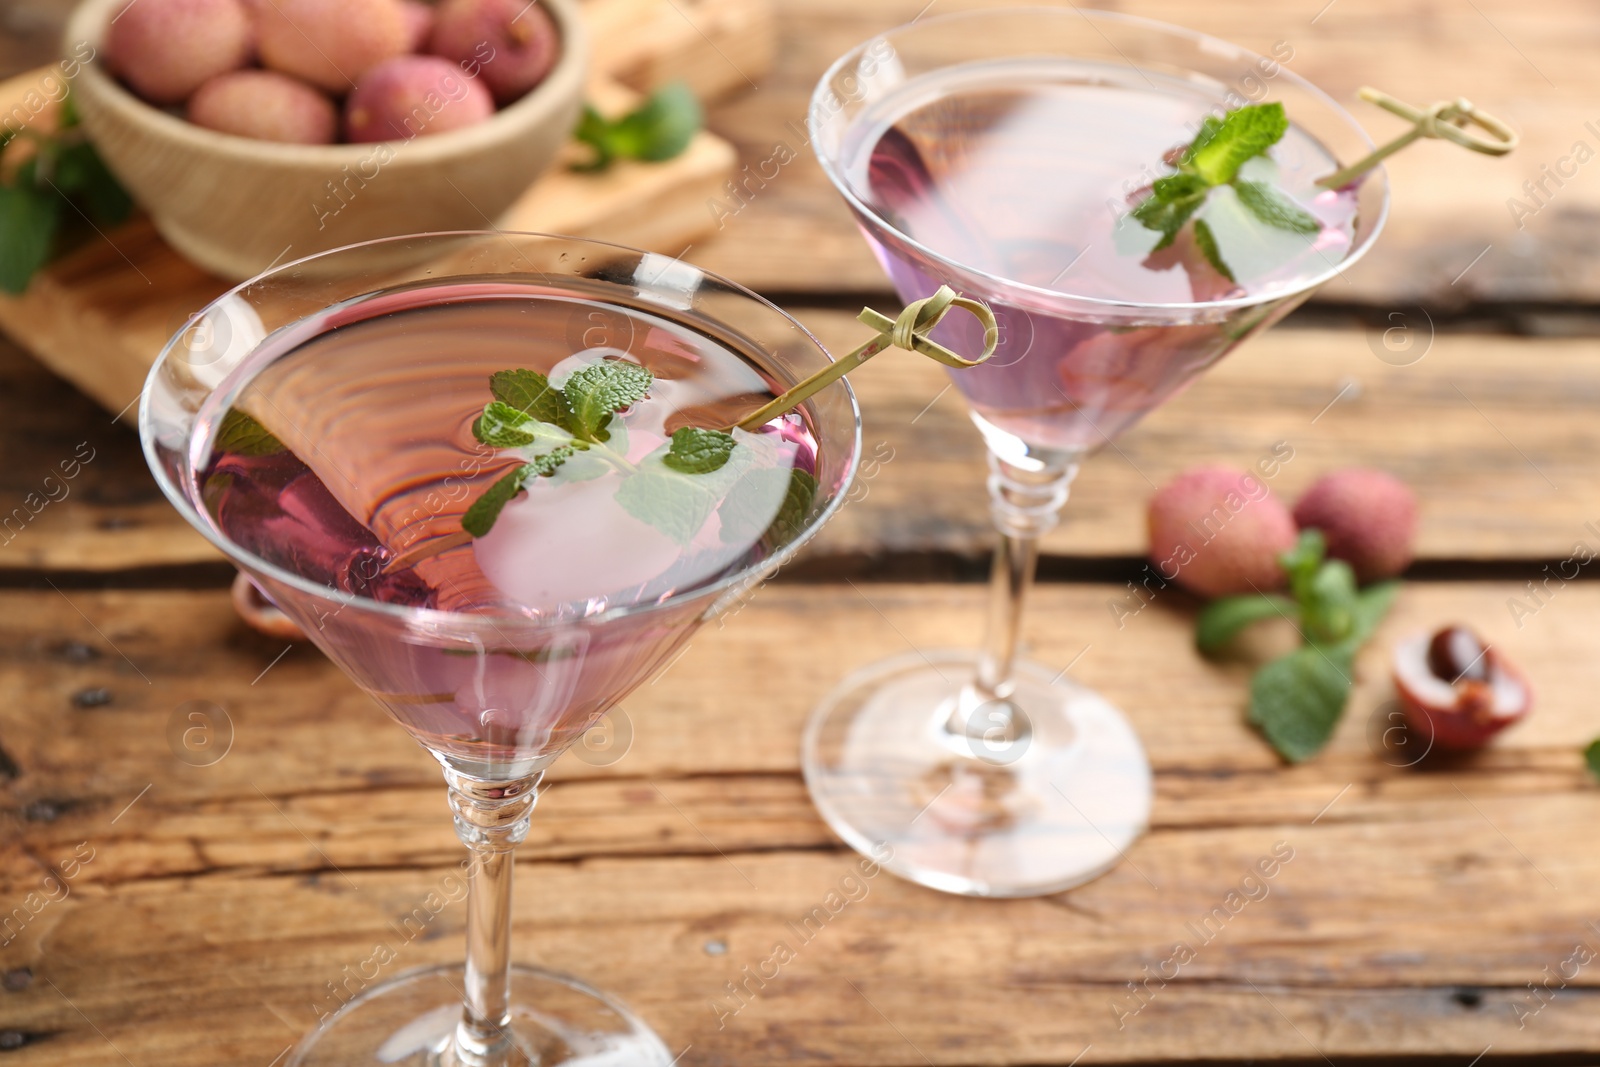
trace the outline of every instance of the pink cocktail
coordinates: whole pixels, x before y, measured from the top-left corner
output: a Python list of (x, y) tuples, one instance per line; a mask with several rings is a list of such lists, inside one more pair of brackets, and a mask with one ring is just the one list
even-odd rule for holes
[[(1270, 326), (1366, 251), (1382, 224), (1388, 198), (1381, 170), (1337, 189), (1316, 184), (1372, 147), (1359, 125), (1325, 95), (1289, 71), (1287, 45), (1268, 58), (1162, 23), (1069, 7), (984, 11), (921, 19), (864, 43), (834, 64), (817, 86), (810, 113), (813, 147), (903, 300), (923, 297), (942, 283), (991, 305), (1002, 341), (987, 364), (950, 373), (989, 449), (991, 510), (1000, 533), (987, 642), (982, 651), (927, 651), (869, 668), (844, 683), (814, 714), (805, 741), (805, 768), (814, 799), (834, 829), (864, 853), (889, 842), (896, 872), (939, 889), (978, 895), (1015, 896), (1056, 892), (1114, 866), (1148, 823), (1150, 768), (1137, 736), (1116, 708), (1055, 670), (1019, 660), (1020, 624), (1042, 534), (1055, 525), (1078, 465), (1246, 339)], [(1268, 151), (1252, 155), (1169, 242), (1136, 214), (1204, 126), (1243, 104), (1281, 102), (1290, 124)], [(951, 319), (933, 335), (959, 351), (973, 346), (969, 323)], [(1279, 214), (1280, 225), (1265, 225), (1244, 198)]]

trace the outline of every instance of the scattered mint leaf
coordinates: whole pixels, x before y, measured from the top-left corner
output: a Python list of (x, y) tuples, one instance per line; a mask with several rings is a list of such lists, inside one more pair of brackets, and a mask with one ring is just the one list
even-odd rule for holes
[(1310, 758), (1324, 747), (1341, 717), (1351, 684), (1352, 654), (1342, 649), (1324, 649), (1309, 644), (1258, 669), (1252, 681), (1249, 719), (1283, 757), (1295, 763)]
[(497, 400), (539, 421), (560, 424), (565, 420), (566, 411), (564, 398), (559, 390), (553, 388), (545, 375), (526, 369), (499, 371), (490, 377), (491, 392)]
[[(124, 221), (132, 211), (132, 203), (78, 127), (76, 110), (70, 94), (64, 99), (53, 134), (30, 129), (19, 132), (33, 147), (33, 154), (0, 180), (0, 291), (19, 295), (52, 255), (84, 236), (93, 236), (80, 214), (99, 226), (112, 226)], [(18, 131), (0, 133), (0, 152), (18, 139)]]
[(697, 474), (714, 472), (725, 465), (736, 444), (732, 435), (724, 431), (703, 429), (685, 426), (675, 431), (671, 437), (670, 451), (662, 460), (666, 466), (681, 473)]
[(1268, 618), (1287, 617), (1299, 623), (1304, 644), (1294, 652), (1258, 668), (1252, 680), (1249, 719), (1285, 759), (1296, 762), (1309, 758), (1324, 746), (1342, 716), (1350, 690), (1355, 655), (1380, 624), (1400, 589), (1400, 582), (1392, 579), (1358, 590), (1353, 571), (1345, 561), (1325, 559), (1326, 541), (1319, 529), (1303, 529), (1295, 546), (1278, 557), (1293, 596), (1266, 593), (1213, 600), (1200, 614), (1196, 623), (1196, 644), (1203, 653), (1213, 653), (1228, 643), (1245, 627)]
[(491, 529), (507, 503), (517, 495), (533, 472), (531, 464), (522, 464), (512, 470), (492, 484), (465, 512), (461, 521), (462, 528), (474, 537), (484, 537)]
[(62, 148), (55, 160), (55, 184), (62, 194), (80, 197), (90, 216), (99, 223), (115, 225), (125, 221), (133, 211), (133, 200), (116, 180), (93, 147), (86, 141)]
[(1584, 751), (1585, 762), (1590, 774), (1600, 780), (1600, 739), (1596, 739), (1587, 746)]
[(1214, 653), (1226, 645), (1246, 627), (1258, 621), (1274, 618), (1285, 618), (1298, 623), (1300, 614), (1299, 604), (1289, 598), (1275, 594), (1251, 594), (1224, 598), (1213, 601), (1199, 615), (1196, 625), (1196, 643), (1202, 653)]
[(1210, 227), (1204, 219), (1196, 218), (1193, 223), (1193, 233), (1196, 246), (1215, 270), (1229, 281), (1237, 281), (1236, 277), (1222, 258), (1214, 235)]
[(1402, 584), (1399, 580), (1390, 580), (1376, 583), (1360, 591), (1352, 608), (1353, 625), (1347, 640), (1358, 646), (1368, 641), (1392, 606)]
[(1309, 595), (1310, 585), (1325, 556), (1326, 542), (1324, 535), (1317, 528), (1309, 528), (1301, 531), (1295, 546), (1279, 556), (1279, 563), (1287, 576), (1292, 595), (1299, 601), (1304, 601)]
[(1241, 106), (1229, 112), (1219, 121), (1205, 123), (1196, 139), (1182, 157), (1182, 169), (1191, 170), (1212, 187), (1234, 181), (1241, 165), (1250, 158), (1264, 153), (1288, 131), (1288, 121), (1280, 102)]
[(591, 106), (586, 106), (574, 135), (575, 139), (592, 147), (595, 155), (591, 161), (573, 166), (578, 170), (602, 170), (618, 158), (655, 162), (671, 159), (683, 152), (703, 123), (703, 112), (692, 91), (682, 82), (673, 82), (658, 89), (639, 107), (614, 121), (607, 119)]
[(1341, 560), (1326, 560), (1314, 573), (1307, 587), (1309, 593), (1300, 600), (1307, 633), (1311, 640), (1321, 643), (1334, 643), (1346, 640), (1351, 635), (1358, 595), (1354, 572), (1348, 564)]
[(586, 441), (603, 442), (608, 438), (604, 431), (614, 413), (642, 400), (648, 392), (654, 377), (649, 370), (637, 364), (618, 359), (605, 359), (581, 368), (569, 376), (562, 389), (569, 412), (567, 427), (577, 437)]
[(224, 416), (213, 443), (213, 452), (226, 452), (249, 457), (259, 457), (285, 452), (287, 447), (254, 418), (235, 408), (230, 408)]
[(1238, 180), (1233, 183), (1240, 203), (1260, 221), (1270, 226), (1306, 235), (1314, 235), (1320, 231), (1320, 224), (1317, 219), (1279, 189), (1269, 183)]
[(60, 219), (60, 198), (47, 189), (41, 192), (31, 184), (19, 184), (13, 187), (0, 186), (0, 290), (18, 295), (26, 289), (32, 277), (48, 260)]
[(530, 425), (534, 420), (517, 408), (503, 401), (496, 400), (488, 404), (472, 426), (474, 437), (481, 443), (497, 448), (510, 448), (525, 447), (534, 443), (538, 437), (526, 427)]
[(1198, 175), (1180, 172), (1156, 180), (1152, 185), (1151, 195), (1132, 210), (1131, 215), (1149, 229), (1159, 231), (1163, 236), (1151, 251), (1158, 251), (1171, 245), (1186, 222), (1205, 201), (1210, 188)]

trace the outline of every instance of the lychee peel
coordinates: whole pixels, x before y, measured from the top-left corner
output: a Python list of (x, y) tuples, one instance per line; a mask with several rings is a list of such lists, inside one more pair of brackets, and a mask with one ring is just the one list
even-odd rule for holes
[(1288, 511), (1256, 475), (1224, 466), (1210, 465), (1188, 469), (1163, 487), (1150, 501), (1148, 515), (1151, 561), (1161, 575), (1202, 596), (1215, 597), (1268, 591), (1281, 587), (1286, 578), (1277, 557), (1294, 546), (1298, 532)]
[(398, 0), (263, 0), (256, 5), (260, 58), (264, 66), (299, 78), (339, 96), (351, 91), (364, 74), (384, 61), (405, 53), (411, 42), (412, 25)]
[(1326, 539), (1328, 557), (1348, 561), (1362, 584), (1394, 576), (1403, 571), (1412, 560), (1417, 520), (1417, 502), (1414, 492), (1402, 481), (1384, 471), (1367, 468), (1347, 468), (1323, 476), (1302, 495), (1292, 514), (1301, 528), (1319, 528)]
[(338, 131), (338, 112), (332, 101), (312, 86), (280, 73), (263, 70), (241, 70), (220, 75), (201, 86), (187, 104), (187, 118), (195, 124), (216, 131), (259, 140), (301, 144), (329, 144), (335, 141)]
[(384, 62), (363, 77), (345, 103), (346, 138), (353, 143), (403, 140), (453, 131), (482, 122), (492, 116), (496, 106), (487, 88), (477, 79), (471, 78), (450, 61), (439, 57), (406, 55)]
[(249, 11), (240, 0), (133, 0), (114, 17), (107, 30), (106, 51), (108, 66), (144, 100), (161, 105), (181, 103), (212, 77), (246, 66), (253, 54), (255, 33)]

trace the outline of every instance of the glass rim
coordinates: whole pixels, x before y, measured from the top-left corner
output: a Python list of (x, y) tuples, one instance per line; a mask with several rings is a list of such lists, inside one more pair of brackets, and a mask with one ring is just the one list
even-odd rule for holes
[[(601, 624), (683, 605), (691, 600), (708, 598), (713, 602), (760, 571), (781, 568), (829, 521), (842, 505), (859, 466), (862, 432), (859, 402), (848, 380), (840, 378), (853, 418), (853, 442), (842, 472), (841, 488), (800, 532), (769, 556), (710, 583), (675, 592), (654, 602), (611, 607), (589, 616), (533, 618), (527, 616), (473, 613), (393, 604), (316, 583), (264, 559), (227, 538), (202, 516), (182, 487), (172, 482), (159, 455), (151, 413), (153, 391), (167, 360), (194, 322), (245, 290), (306, 263), (373, 246), (456, 238), (527, 238), (585, 244), (639, 256), (657, 254), (615, 242), (534, 231), (460, 230), (398, 235), (358, 242), (314, 253), (268, 269), (232, 287), (200, 308), (165, 344), (146, 377), (140, 397), (138, 427), (145, 460), (164, 495), (190, 525), (234, 563), (258, 571), (298, 591), (343, 607), (352, 606), (407, 623), (422, 623), (442, 633), (465, 628), (542, 632)], [(723, 276), (695, 267), (699, 273), (788, 321), (830, 364), (835, 358), (808, 328), (768, 299)]]
[[(1054, 18), (1077, 16), (1090, 23), (1117, 24), (1228, 50), (1243, 58), (1266, 59), (1258, 53), (1221, 38), (1155, 19), (1109, 11), (1027, 5), (1016, 5), (998, 8), (944, 13), (927, 19), (918, 18), (878, 33), (856, 45), (835, 60), (820, 77), (807, 105), (807, 125), (814, 153), (831, 184), (853, 209), (872, 219), (914, 249), (950, 269), (1005, 289), (1051, 303), (1074, 302), (1088, 307), (1127, 311), (1184, 311), (1241, 309), (1304, 296), (1336, 277), (1363, 258), (1385, 226), (1391, 205), (1386, 168), (1381, 164), (1366, 174), (1363, 180), (1382, 179), (1381, 200), (1375, 220), (1366, 235), (1342, 260), (1291, 288), (1267, 294), (1251, 295), (1224, 300), (1191, 302), (1141, 302), (1075, 294), (1024, 283), (969, 266), (918, 241), (895, 226), (859, 198), (838, 169), (835, 158), (821, 149), (817, 116), (825, 92), (837, 73), (879, 40), (889, 40), (916, 27), (967, 20), (1021, 15)], [(1352, 114), (1321, 88), (1280, 63), (1280, 73), (1343, 119), (1370, 151), (1377, 146)]]

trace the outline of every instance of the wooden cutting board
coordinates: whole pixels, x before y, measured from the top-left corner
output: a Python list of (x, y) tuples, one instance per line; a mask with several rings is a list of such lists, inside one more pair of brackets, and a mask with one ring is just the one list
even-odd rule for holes
[[(197, 310), (231, 286), (180, 258), (141, 215), (49, 265), (20, 297), (0, 296), (0, 328), (33, 356), (113, 412), (130, 414), (147, 372), (167, 339)], [(773, 52), (773, 20), (769, 0), (585, 0), (594, 54), (589, 100), (608, 114), (625, 111), (650, 89), (674, 79), (686, 80), (705, 103), (748, 89), (769, 68)], [(583, 154), (575, 145), (497, 221), (504, 229), (552, 232), (605, 239), (675, 256), (716, 226), (709, 207), (736, 168), (737, 153), (725, 140), (702, 130), (682, 155), (663, 163), (620, 162), (600, 174), (572, 172), (565, 164)], [(0, 114), (38, 87), (43, 70), (0, 82)]]

